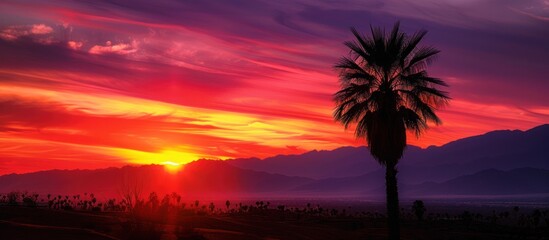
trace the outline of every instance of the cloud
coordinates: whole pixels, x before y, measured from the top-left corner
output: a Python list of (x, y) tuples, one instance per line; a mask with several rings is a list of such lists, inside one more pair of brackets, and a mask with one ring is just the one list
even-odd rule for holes
[[(189, 119), (181, 118), (173, 118), (168, 115), (159, 115), (155, 116), (142, 113), (137, 115), (109, 114), (93, 114), (80, 107), (47, 99), (0, 96), (0, 108), (4, 109), (0, 119), (1, 131), (12, 133), (13, 137), (45, 140), (64, 143), (80, 144), (86, 146), (98, 146), (131, 149), (143, 151), (154, 151), (162, 148), (162, 141), (151, 140), (158, 137), (172, 135), (162, 131), (176, 130), (183, 132), (204, 131), (217, 129), (210, 125), (200, 125), (188, 123)], [(130, 137), (135, 134), (142, 137)]]
[[(0, 141), (0, 149), (4, 148), (3, 157), (15, 157), (36, 158), (40, 156), (38, 149), (47, 149), (52, 146), (68, 145), (72, 149), (82, 149), (81, 154), (75, 155), (78, 151), (71, 154), (66, 151), (51, 151), (47, 156), (43, 155), (40, 157), (54, 160), (65, 153), (64, 158), (76, 160), (83, 156), (90, 156), (87, 152), (98, 154), (106, 154), (100, 159), (113, 159), (113, 157), (123, 159), (129, 157), (123, 154), (134, 151), (153, 154), (172, 149), (176, 149), (186, 146), (197, 156), (212, 158), (221, 157), (260, 156), (265, 157), (277, 153), (301, 153), (304, 149), (290, 148), (268, 144), (262, 144), (255, 138), (260, 137), (274, 141), (285, 138), (283, 134), (291, 134), (291, 132), (280, 132), (268, 124), (246, 124), (247, 120), (241, 122), (235, 119), (222, 119), (223, 115), (219, 116), (202, 113), (194, 118), (188, 118), (170, 115), (150, 115), (146, 113), (118, 114), (95, 113), (95, 109), (39, 98), (40, 94), (31, 94), (34, 98), (11, 97), (1, 96), (0, 103), (3, 113), (0, 117), (0, 136), (9, 136), (10, 141)], [(36, 150), (23, 154), (19, 153), (23, 148)], [(225, 129), (220, 126), (227, 126), (235, 129)], [(230, 133), (239, 132), (238, 137)], [(256, 136), (257, 132), (261, 132), (261, 136)], [(89, 106), (102, 103), (96, 102)], [(140, 161), (146, 162), (147, 158)], [(16, 148), (12, 146), (21, 146)]]
[[(44, 24), (33, 24), (35, 25), (17, 26), (9, 26), (1, 30), (0, 34), (0, 38), (6, 40), (10, 40), (12, 41), (22, 37), (30, 36), (35, 35), (47, 35), (52, 33), (53, 32), (53, 28)], [(38, 39), (45, 40), (44, 38), (36, 38)]]
[(30, 30), (30, 33), (39, 35), (48, 34), (49, 34), (53, 32), (53, 28), (44, 24), (35, 24), (34, 26), (33, 24)]
[(138, 45), (137, 41), (133, 41), (130, 43), (124, 43), (112, 44), (112, 42), (111, 41), (107, 41), (104, 46), (98, 45), (96, 45), (90, 48), (88, 52), (91, 54), (96, 54), (100, 55), (105, 54), (113, 54), (124, 55), (134, 53), (138, 51)]
[(544, 21), (549, 21), (549, 7), (545, 7), (541, 12), (536, 11), (532, 11), (532, 10), (536, 10), (538, 9), (534, 9), (522, 10), (514, 8), (510, 8), (511, 10), (516, 11), (516, 12), (532, 18), (537, 20)]
[(68, 48), (75, 50), (79, 50), (83, 46), (83, 42), (73, 41), (68, 41), (67, 44)]

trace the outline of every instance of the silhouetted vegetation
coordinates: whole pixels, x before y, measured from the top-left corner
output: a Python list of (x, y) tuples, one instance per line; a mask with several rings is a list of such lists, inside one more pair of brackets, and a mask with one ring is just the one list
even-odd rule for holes
[[(349, 231), (358, 231), (370, 227), (379, 227), (379, 223), (387, 219), (387, 215), (373, 211), (355, 211), (351, 207), (341, 208), (325, 208), (317, 204), (307, 203), (300, 207), (283, 205), (272, 206), (269, 201), (258, 201), (250, 203), (244, 203), (240, 202), (233, 204), (228, 200), (220, 203), (224, 207), (217, 207), (216, 202), (208, 202), (203, 204), (198, 199), (189, 202), (183, 201), (180, 195), (176, 193), (166, 194), (161, 197), (156, 193), (150, 193), (146, 199), (135, 199), (131, 205), (125, 200), (110, 199), (100, 200), (92, 193), (80, 195), (49, 195), (42, 196), (35, 194), (12, 192), (7, 194), (0, 194), (0, 207), (14, 207), (32, 209), (48, 209), (52, 211), (92, 213), (108, 216), (119, 216), (118, 226), (121, 232), (119, 237), (123, 239), (161, 239), (167, 234), (171, 234), (179, 239), (205, 239), (201, 234), (192, 228), (180, 224), (180, 218), (202, 218), (253, 219), (261, 221), (285, 222), (299, 224), (317, 224), (331, 228)], [(549, 233), (549, 215), (547, 209), (534, 209), (527, 212), (516, 207), (509, 207), (507, 211), (492, 212), (488, 214), (474, 213), (467, 210), (460, 213), (445, 213), (428, 212), (424, 202), (418, 199), (407, 209), (400, 209), (400, 214), (403, 226), (408, 227), (427, 230), (431, 228), (451, 228), (457, 231), (469, 231), (479, 233), (492, 233), (527, 236), (544, 236)]]
[(426, 210), (425, 205), (424, 207), (424, 202), (420, 200), (415, 200), (412, 206), (412, 210), (415, 215), (419, 221), (422, 221), (423, 219), (424, 214)]

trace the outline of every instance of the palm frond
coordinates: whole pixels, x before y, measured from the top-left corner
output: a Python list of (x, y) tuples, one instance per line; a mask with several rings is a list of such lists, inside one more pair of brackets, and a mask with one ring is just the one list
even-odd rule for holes
[(411, 130), (415, 133), (416, 137), (420, 137), (419, 136), (428, 126), (424, 119), (413, 110), (402, 106), (399, 109), (399, 114), (402, 118), (406, 127), (406, 128)]
[(350, 99), (356, 99), (357, 101), (360, 99), (367, 99), (370, 95), (370, 90), (372, 87), (369, 83), (364, 84), (360, 84), (350, 83), (346, 88), (342, 89), (334, 94), (334, 100), (338, 103), (340, 103), (346, 101)]
[(345, 129), (346, 129), (350, 126), (349, 125), (361, 118), (365, 113), (364, 109), (367, 109), (368, 102), (366, 101), (362, 101), (364, 102), (357, 102), (354, 104), (350, 104), (346, 106), (340, 106), (335, 110), (334, 115), (335, 119), (344, 124)]
[(353, 59), (358, 59), (359, 57), (361, 58), (367, 63), (372, 61), (370, 54), (367, 52), (359, 45), (356, 42), (352, 41), (348, 41), (344, 42), (345, 47), (346, 46), (350, 49), (350, 53), (353, 55)]
[(351, 28), (351, 31), (355, 38), (355, 39), (359, 44), (359, 45), (365, 53), (371, 53), (372, 49), (373, 49), (373, 45), (371, 41), (358, 32), (355, 28)]
[(376, 81), (376, 77), (366, 71), (354, 61), (351, 58), (344, 57), (333, 67), (340, 70), (340, 80), (344, 83), (351, 82), (349, 81), (354, 80), (360, 83)]
[(413, 50), (415, 50), (420, 41), (422, 40), (427, 33), (428, 32), (424, 30), (420, 30), (410, 37), (408, 39), (406, 43), (403, 48), (401, 57), (403, 61), (408, 58), (408, 57)]
[(435, 57), (435, 56), (441, 51), (432, 47), (420, 47), (416, 52), (412, 54), (408, 63), (405, 67), (403, 71), (405, 73), (415, 72), (421, 70), (422, 70), (433, 61)]
[(432, 87), (420, 86), (415, 86), (412, 90), (413, 93), (414, 91), (417, 95), (421, 96), (426, 94), (429, 96), (435, 96), (441, 99), (450, 99), (447, 92)]
[(448, 87), (448, 84), (442, 80), (438, 78), (435, 78), (427, 76), (427, 72), (423, 70), (416, 73), (406, 75), (402, 74), (400, 74), (394, 77), (395, 80), (400, 80), (396, 82), (399, 82), (400, 86), (412, 87), (419, 86), (423, 86), (436, 85)]
[(436, 124), (437, 125), (441, 124), (441, 120), (439, 118), (434, 112), (433, 108), (434, 106), (430, 104), (425, 102), (418, 94), (413, 91), (405, 90), (399, 90), (399, 92), (404, 93), (405, 97), (410, 108), (416, 112), (417, 114), (423, 118), (425, 122), (430, 121)]

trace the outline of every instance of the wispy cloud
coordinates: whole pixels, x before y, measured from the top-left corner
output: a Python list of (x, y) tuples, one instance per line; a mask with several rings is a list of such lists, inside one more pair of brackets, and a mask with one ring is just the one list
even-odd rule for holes
[(17, 40), (18, 38), (30, 36), (34, 35), (38, 39), (45, 39), (40, 35), (47, 35), (53, 33), (53, 28), (44, 24), (33, 24), (35, 25), (21, 26), (8, 26), (3, 29), (0, 33), (0, 38), (7, 40)]
[(111, 41), (107, 41), (103, 46), (99, 45), (95, 45), (89, 49), (89, 53), (92, 54), (115, 54), (124, 55), (134, 53), (138, 51), (138, 45), (137, 41), (133, 41), (130, 43), (123, 43), (113, 44)]

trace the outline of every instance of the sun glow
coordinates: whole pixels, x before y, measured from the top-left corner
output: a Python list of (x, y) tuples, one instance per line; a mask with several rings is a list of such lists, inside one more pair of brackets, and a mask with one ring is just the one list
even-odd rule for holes
[(128, 159), (131, 163), (140, 164), (157, 164), (165, 166), (169, 172), (176, 172), (181, 169), (183, 165), (201, 158), (201, 156), (193, 153), (181, 151), (171, 150), (166, 150), (159, 152), (147, 152), (132, 150), (122, 149), (118, 149), (117, 152), (120, 156)]
[(182, 168), (183, 165), (182, 164), (170, 161), (165, 161), (167, 162), (163, 162), (160, 164), (164, 165), (165, 170), (168, 172), (173, 174), (179, 172)]

